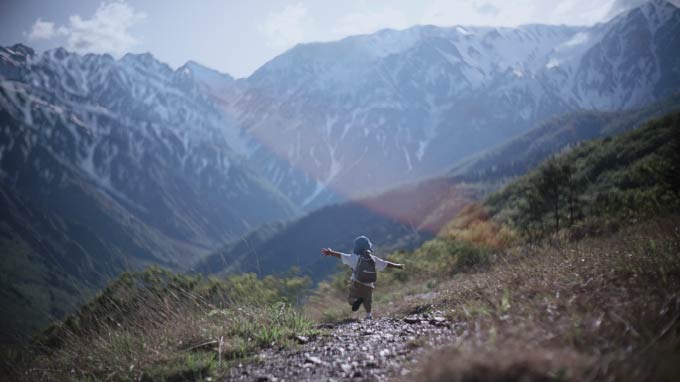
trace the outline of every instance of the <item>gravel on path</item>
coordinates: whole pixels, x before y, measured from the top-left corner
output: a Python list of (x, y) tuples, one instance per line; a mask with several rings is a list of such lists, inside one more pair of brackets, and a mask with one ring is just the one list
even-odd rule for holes
[(447, 321), (440, 312), (413, 315), (399, 319), (388, 317), (382, 317), (371, 320), (353, 321), (331, 325), (327, 324), (320, 327), (329, 329), (328, 334), (314, 338), (298, 337), (299, 346), (287, 349), (268, 348), (260, 352), (253, 362), (237, 365), (230, 370), (227, 381), (270, 381), (274, 382), (295, 381), (385, 381), (397, 376), (408, 377), (414, 365), (414, 359), (428, 348), (450, 342), (464, 329)]

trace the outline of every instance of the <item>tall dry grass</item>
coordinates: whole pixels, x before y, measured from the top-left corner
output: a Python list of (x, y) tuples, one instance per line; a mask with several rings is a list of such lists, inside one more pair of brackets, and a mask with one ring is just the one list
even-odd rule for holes
[(17, 362), (12, 376), (25, 380), (195, 380), (224, 375), (232, 361), (244, 359), (262, 347), (291, 345), (295, 335), (314, 333), (313, 324), (301, 315), (294, 305), (297, 295), (306, 283), (299, 279), (257, 278), (253, 275), (235, 276), (225, 280), (209, 279), (174, 274), (158, 269), (150, 269), (143, 273), (122, 275), (95, 299), (81, 309), (79, 313), (56, 325), (35, 341), (30, 349), (14, 356)]
[(458, 275), (439, 287), (447, 290), (436, 303), (438, 309), (446, 309), (450, 318), (460, 326), (458, 336), (451, 339), (454, 345), (433, 354), (421, 363), (417, 379), (426, 381), (585, 380), (676, 380), (680, 375), (678, 364), (680, 343), (680, 218), (672, 217), (629, 227), (612, 236), (586, 239), (578, 242), (536, 248), (520, 247), (505, 252), (487, 272)]

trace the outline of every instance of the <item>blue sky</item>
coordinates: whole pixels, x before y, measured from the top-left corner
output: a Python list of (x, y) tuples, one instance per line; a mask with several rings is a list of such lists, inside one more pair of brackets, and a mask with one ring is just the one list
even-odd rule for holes
[(336, 40), (349, 35), (368, 33), (384, 28), (403, 29), (416, 24), (513, 26), (528, 23), (585, 25), (604, 20), (623, 8), (640, 3), (645, 0), (419, 0), (395, 0), (293, 1), (273, 0), (263, 1), (199, 0), (190, 1), (174, 0), (116, 0), (103, 2), (88, 0), (1, 0), (0, 5), (0, 45), (8, 45), (21, 42), (40, 50), (63, 46), (75, 52), (109, 53), (119, 57), (127, 52), (150, 52), (174, 68), (191, 59), (237, 77), (247, 76), (267, 61), (299, 42)]

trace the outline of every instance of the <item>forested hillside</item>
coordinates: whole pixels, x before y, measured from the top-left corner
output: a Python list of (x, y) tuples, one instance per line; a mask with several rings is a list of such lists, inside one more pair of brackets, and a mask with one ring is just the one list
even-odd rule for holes
[(511, 184), (488, 199), (486, 204), (492, 214), (509, 223), (528, 236), (542, 236), (559, 231), (563, 227), (581, 226), (585, 229), (593, 229), (610, 224), (625, 225), (633, 219), (656, 216), (677, 209), (680, 173), (678, 165), (680, 156), (680, 112), (674, 112), (661, 118), (649, 121), (638, 129), (618, 136), (599, 139), (584, 143), (563, 155), (550, 158), (527, 176)]

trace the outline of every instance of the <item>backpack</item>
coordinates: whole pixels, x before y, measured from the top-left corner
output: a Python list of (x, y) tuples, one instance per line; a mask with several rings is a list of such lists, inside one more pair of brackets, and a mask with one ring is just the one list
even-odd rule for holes
[(366, 251), (361, 255), (359, 255), (359, 259), (357, 260), (357, 264), (354, 271), (355, 277), (356, 280), (362, 283), (371, 283), (376, 282), (377, 278), (377, 273), (375, 267), (375, 262), (371, 256), (371, 251)]

